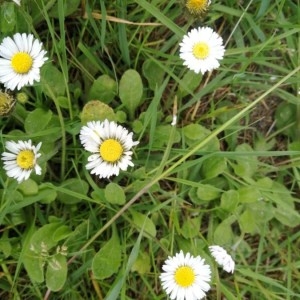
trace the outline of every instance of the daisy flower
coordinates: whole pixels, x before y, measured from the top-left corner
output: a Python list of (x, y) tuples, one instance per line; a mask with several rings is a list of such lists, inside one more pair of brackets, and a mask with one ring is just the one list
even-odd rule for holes
[(20, 1), (22, 0), (12, 0), (13, 2), (20, 6)]
[(211, 3), (211, 1), (209, 0), (187, 0), (186, 2), (186, 6), (190, 13), (195, 15), (199, 15), (205, 11)]
[(85, 149), (93, 154), (88, 157), (88, 163), (86, 166), (86, 170), (90, 170), (91, 174), (95, 174), (99, 176), (99, 178), (108, 178), (114, 175), (118, 175), (120, 170), (126, 171), (129, 166), (133, 166), (131, 159), (132, 153), (131, 148), (139, 143), (138, 141), (133, 141), (132, 137), (133, 133), (129, 133), (128, 130), (112, 121), (105, 120), (104, 122), (96, 121), (88, 122), (86, 126), (83, 126), (80, 132), (80, 139), (81, 143)]
[(180, 44), (180, 57), (184, 60), (184, 64), (190, 69), (197, 73), (201, 72), (203, 75), (206, 71), (210, 71), (214, 69), (219, 67), (219, 60), (223, 58), (225, 50), (223, 45), (223, 41), (221, 37), (209, 27), (200, 27), (197, 29), (192, 29), (188, 34), (184, 36), (182, 41)]
[(42, 44), (31, 34), (21, 33), (16, 33), (13, 38), (5, 37), (0, 45), (0, 81), (7, 88), (13, 91), (16, 87), (19, 91), (24, 86), (28, 84), (33, 85), (34, 81), (40, 82), (40, 68), (48, 58), (45, 57), (46, 51), (42, 50)]
[(39, 151), (42, 143), (41, 142), (36, 146), (32, 145), (32, 140), (26, 141), (20, 141), (16, 142), (12, 141), (7, 141), (5, 144), (6, 149), (11, 152), (2, 152), (2, 159), (4, 163), (4, 167), (3, 167), (6, 171), (8, 177), (14, 178), (20, 183), (23, 181), (28, 179), (33, 169), (37, 175), (41, 175), (41, 167), (37, 163), (37, 159), (42, 155), (37, 151)]
[(211, 246), (209, 247), (209, 251), (216, 261), (223, 269), (224, 270), (229, 273), (233, 273), (235, 267), (235, 263), (232, 258), (227, 252), (225, 249), (219, 246), (215, 245), (216, 246)]
[(160, 275), (160, 279), (162, 283), (163, 289), (169, 294), (171, 299), (182, 300), (196, 300), (201, 299), (206, 296), (206, 292), (211, 288), (209, 282), (211, 278), (211, 271), (209, 265), (206, 265), (204, 260), (200, 256), (194, 257), (189, 254), (188, 252), (185, 256), (181, 250), (179, 254), (178, 252), (174, 257), (168, 257), (168, 258), (162, 268), (164, 272)]

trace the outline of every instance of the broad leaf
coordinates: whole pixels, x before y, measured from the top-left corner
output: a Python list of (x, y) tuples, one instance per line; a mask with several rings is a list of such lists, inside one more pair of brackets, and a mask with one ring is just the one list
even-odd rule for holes
[(104, 74), (97, 78), (93, 83), (90, 90), (88, 97), (89, 100), (99, 100), (107, 104), (111, 102), (117, 94), (117, 84), (115, 80), (108, 76), (108, 75)]
[(112, 204), (114, 204), (123, 205), (126, 201), (125, 194), (123, 190), (118, 184), (114, 183), (110, 183), (106, 186), (105, 191), (105, 196), (106, 200)]
[(142, 97), (143, 93), (143, 86), (141, 78), (138, 72), (134, 70), (130, 69), (125, 72), (122, 77), (120, 81), (119, 90), (119, 96), (122, 102), (129, 112), (130, 116), (133, 117), (135, 111), (141, 102)]
[(150, 236), (155, 237), (156, 235), (156, 228), (152, 220), (147, 216), (136, 211), (132, 210), (131, 209), (131, 214), (133, 218), (133, 223), (140, 229), (142, 229), (143, 228), (145, 233), (148, 233)]
[(25, 120), (24, 126), (26, 133), (30, 134), (38, 132), (46, 128), (51, 119), (53, 114), (50, 110), (46, 111), (40, 108), (37, 108), (28, 114)]
[(117, 273), (121, 263), (121, 248), (119, 239), (117, 234), (113, 234), (112, 238), (101, 248), (99, 252), (97, 252), (92, 262), (92, 270), (95, 278), (100, 279), (110, 278), (113, 274)]
[(49, 259), (48, 261), (46, 273), (46, 287), (52, 291), (57, 291), (61, 289), (64, 285), (67, 278), (67, 262), (66, 257), (58, 253)]

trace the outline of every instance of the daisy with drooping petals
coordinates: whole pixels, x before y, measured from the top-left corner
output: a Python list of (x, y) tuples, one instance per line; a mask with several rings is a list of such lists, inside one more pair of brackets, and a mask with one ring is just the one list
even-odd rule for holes
[(195, 15), (199, 15), (205, 11), (211, 3), (211, 1), (209, 0), (187, 0), (186, 2), (186, 6), (190, 13)]
[(211, 271), (209, 265), (206, 265), (204, 260), (200, 256), (194, 257), (189, 254), (188, 252), (185, 256), (182, 250), (173, 257), (168, 257), (168, 258), (162, 268), (164, 272), (160, 276), (163, 288), (170, 297), (171, 299), (182, 300), (196, 300), (201, 299), (206, 296), (206, 292), (211, 288), (209, 282), (211, 278)]
[(235, 263), (232, 258), (227, 252), (225, 249), (219, 246), (215, 245), (216, 246), (211, 246), (209, 247), (209, 251), (216, 261), (223, 269), (224, 270), (229, 273), (233, 273), (235, 267)]
[(203, 74), (208, 71), (210, 71), (219, 67), (219, 60), (223, 58), (225, 50), (223, 45), (223, 41), (221, 37), (209, 27), (200, 27), (197, 29), (192, 29), (188, 34), (184, 36), (182, 41), (180, 44), (180, 57), (184, 60), (184, 64), (190, 69), (197, 73), (201, 72)]
[(42, 44), (31, 34), (21, 33), (16, 33), (13, 38), (5, 37), (0, 45), (0, 81), (7, 88), (13, 91), (16, 87), (19, 91), (24, 86), (29, 84), (33, 85), (34, 81), (40, 82), (40, 68), (48, 58), (45, 57), (46, 51), (42, 50)]
[(7, 141), (5, 144), (6, 149), (11, 152), (2, 152), (2, 159), (4, 163), (4, 167), (3, 167), (6, 171), (8, 177), (14, 178), (20, 183), (23, 181), (28, 179), (33, 169), (37, 175), (41, 175), (41, 167), (37, 163), (37, 159), (42, 155), (37, 151), (39, 151), (42, 143), (41, 142), (36, 146), (32, 145), (31, 139), (27, 141), (20, 141), (16, 142), (12, 141)]
[(132, 160), (132, 153), (131, 148), (139, 143), (138, 141), (133, 141), (132, 137), (133, 133), (129, 133), (128, 130), (112, 121), (105, 120), (104, 122), (96, 121), (88, 122), (86, 126), (83, 126), (80, 132), (80, 140), (85, 149), (93, 154), (88, 157), (88, 163), (86, 166), (86, 170), (91, 170), (91, 174), (95, 174), (99, 176), (99, 178), (108, 178), (114, 175), (118, 175), (120, 170), (126, 171), (129, 166), (133, 166)]

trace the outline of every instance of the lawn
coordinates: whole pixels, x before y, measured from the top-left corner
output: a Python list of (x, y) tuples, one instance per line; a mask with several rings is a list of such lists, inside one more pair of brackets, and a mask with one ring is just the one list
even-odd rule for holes
[[(37, 299), (52, 300), (68, 299), (145, 300), (161, 299), (194, 300), (200, 299), (291, 300), (300, 298), (300, 188), (300, 0), (229, 0), (217, 1), (185, 0), (0, 0), (0, 125), (1, 129), (0, 208), (0, 299), (15, 300)], [(220, 246), (221, 254), (213, 255), (210, 246)]]

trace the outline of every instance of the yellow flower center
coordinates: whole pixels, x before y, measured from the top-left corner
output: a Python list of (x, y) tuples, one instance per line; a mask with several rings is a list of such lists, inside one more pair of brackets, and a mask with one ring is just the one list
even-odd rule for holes
[(12, 57), (11, 62), (12, 67), (15, 72), (19, 74), (25, 74), (29, 72), (31, 68), (33, 63), (33, 59), (32, 58), (28, 53), (22, 52), (18, 52)]
[(210, 50), (208, 44), (204, 42), (197, 42), (193, 47), (192, 52), (195, 58), (196, 57), (198, 59), (204, 59), (208, 57), (209, 55)]
[(123, 152), (123, 148), (119, 141), (115, 140), (116, 139), (106, 139), (100, 146), (100, 154), (103, 159), (103, 160), (108, 162), (113, 163), (117, 161), (121, 158)]
[(195, 281), (195, 273), (193, 269), (191, 267), (187, 266), (182, 266), (176, 269), (178, 270), (175, 271), (175, 275), (174, 277), (175, 281), (180, 287), (184, 287), (185, 288), (191, 286)]
[(186, 6), (190, 13), (195, 14), (199, 14), (203, 12), (207, 9), (208, 4), (209, 4), (207, 0), (189, 0), (186, 2)]
[(20, 168), (28, 170), (33, 168), (35, 163), (35, 156), (33, 152), (34, 151), (28, 150), (22, 150), (17, 156), (17, 164)]

